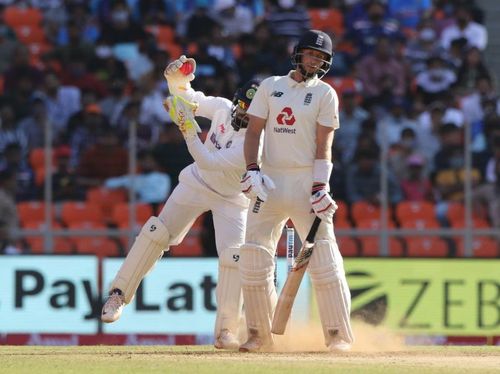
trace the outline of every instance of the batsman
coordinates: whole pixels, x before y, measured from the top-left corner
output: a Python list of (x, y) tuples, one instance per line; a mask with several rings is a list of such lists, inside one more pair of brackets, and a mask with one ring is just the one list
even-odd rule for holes
[[(247, 126), (246, 110), (253, 98), (258, 87), (258, 81), (251, 80), (237, 90), (232, 101), (225, 98), (206, 96), (202, 91), (194, 91), (190, 83), (195, 78), (196, 61), (182, 56), (167, 66), (164, 74), (172, 96), (168, 97), (164, 104), (172, 119), (184, 136), (189, 151), (195, 161), (180, 172), (178, 184), (168, 199), (158, 217), (150, 217), (141, 230), (120, 269), (111, 284), (108, 298), (102, 310), (101, 320), (108, 323), (116, 321), (120, 317), (125, 305), (130, 303), (141, 281), (152, 268), (156, 262), (171, 245), (177, 245), (182, 241), (197, 217), (209, 210), (213, 216), (219, 264), (219, 274), (216, 292), (217, 310), (214, 332), (215, 339), (214, 346), (220, 349), (237, 349), (240, 343), (238, 339), (238, 326), (241, 314), (242, 302), (238, 264), (240, 247), (243, 242), (249, 201), (240, 190), (240, 178), (245, 169), (243, 153), (244, 134)], [(211, 126), (204, 144), (197, 135), (200, 130), (194, 114), (211, 119)]]
[[(275, 249), (285, 223), (290, 218), (303, 242), (316, 216), (321, 219), (308, 269), (316, 295), (326, 346), (333, 351), (344, 351), (349, 349), (354, 340), (350, 319), (350, 294), (345, 275), (343, 261), (334, 233), (332, 219), (337, 207), (329, 192), (329, 181), (332, 170), (331, 153), (335, 129), (339, 128), (338, 98), (335, 90), (320, 79), (329, 71), (332, 64), (333, 52), (332, 40), (325, 32), (311, 29), (300, 38), (291, 57), (295, 69), (285, 76), (273, 76), (263, 80), (248, 110), (249, 123), (245, 139), (244, 148), (247, 170), (241, 181), (242, 190), (252, 201), (248, 214), (245, 244), (240, 249), (240, 272), (249, 340), (239, 347), (241, 352), (272, 350), (273, 342), (271, 326), (277, 300), (273, 279)], [(260, 168), (258, 156), (264, 130), (263, 149)], [(275, 189), (266, 188), (271, 184), (275, 185)], [(259, 209), (251, 209), (256, 203)]]

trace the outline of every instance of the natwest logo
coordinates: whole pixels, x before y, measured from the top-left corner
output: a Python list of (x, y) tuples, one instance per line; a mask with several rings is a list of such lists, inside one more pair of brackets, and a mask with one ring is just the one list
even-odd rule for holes
[(277, 117), (276, 119), (278, 124), (291, 126), (294, 124), (296, 120), (290, 107), (285, 107)]

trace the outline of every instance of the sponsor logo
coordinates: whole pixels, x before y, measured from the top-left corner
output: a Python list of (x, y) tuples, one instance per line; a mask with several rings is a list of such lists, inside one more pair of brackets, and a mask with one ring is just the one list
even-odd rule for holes
[(271, 97), (280, 97), (285, 93), (278, 91), (274, 91), (271, 93)]
[(218, 126), (221, 133), (223, 134), (225, 133), (225, 129), (224, 124), (221, 124)]
[(307, 93), (304, 99), (304, 105), (309, 105), (311, 103), (312, 99), (312, 93)]
[(277, 123), (281, 125), (285, 125), (292, 126), (295, 122), (296, 120), (292, 110), (290, 107), (286, 107), (282, 109), (282, 111), (278, 115), (276, 119)]
[(214, 133), (212, 133), (210, 137), (210, 141), (212, 142), (216, 149), (220, 150), (222, 147), (219, 142), (218, 142), (216, 138), (216, 134)]
[(232, 140), (228, 141), (226, 144), (226, 148), (230, 148), (232, 144)]

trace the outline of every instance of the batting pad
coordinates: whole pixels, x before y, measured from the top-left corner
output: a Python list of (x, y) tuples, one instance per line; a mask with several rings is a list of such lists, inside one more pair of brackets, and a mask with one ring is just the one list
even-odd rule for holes
[(239, 259), (239, 248), (228, 248), (219, 253), (219, 268), (218, 281), (216, 291), (217, 309), (214, 335), (217, 339), (222, 329), (227, 329), (236, 335), (240, 319), (243, 301), (241, 289), (240, 277), (238, 265)]
[(145, 223), (136, 239), (119, 271), (111, 285), (110, 290), (117, 288), (122, 291), (127, 305), (131, 301), (141, 281), (153, 267), (158, 259), (162, 256), (164, 250), (168, 250), (169, 242), (169, 234), (163, 222), (157, 217), (153, 216)]
[(316, 295), (320, 317), (327, 346), (335, 340), (339, 338), (343, 340), (347, 343), (352, 344), (354, 339), (350, 321), (351, 297), (344, 271), (342, 257), (335, 242), (331, 242), (326, 240), (319, 240), (315, 242), (314, 251), (309, 264), (309, 272)]
[(252, 244), (244, 244), (240, 250), (240, 272), (242, 289), (243, 293), (245, 313), (249, 334), (253, 335), (257, 335), (265, 341), (272, 340), (271, 329), (272, 320), (277, 301), (277, 296), (274, 284), (274, 256), (264, 247)]

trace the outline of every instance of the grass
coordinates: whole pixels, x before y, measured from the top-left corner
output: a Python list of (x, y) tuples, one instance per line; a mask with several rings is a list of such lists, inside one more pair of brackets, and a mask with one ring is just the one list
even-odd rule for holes
[(84, 374), (107, 373), (245, 373), (380, 373), (500, 373), (500, 347), (413, 347), (403, 351), (367, 352), (353, 352), (341, 354), (334, 354), (327, 352), (292, 352), (247, 354), (215, 350), (210, 346), (87, 346), (65, 347), (31, 346), (0, 346), (0, 373), (80, 373)]

